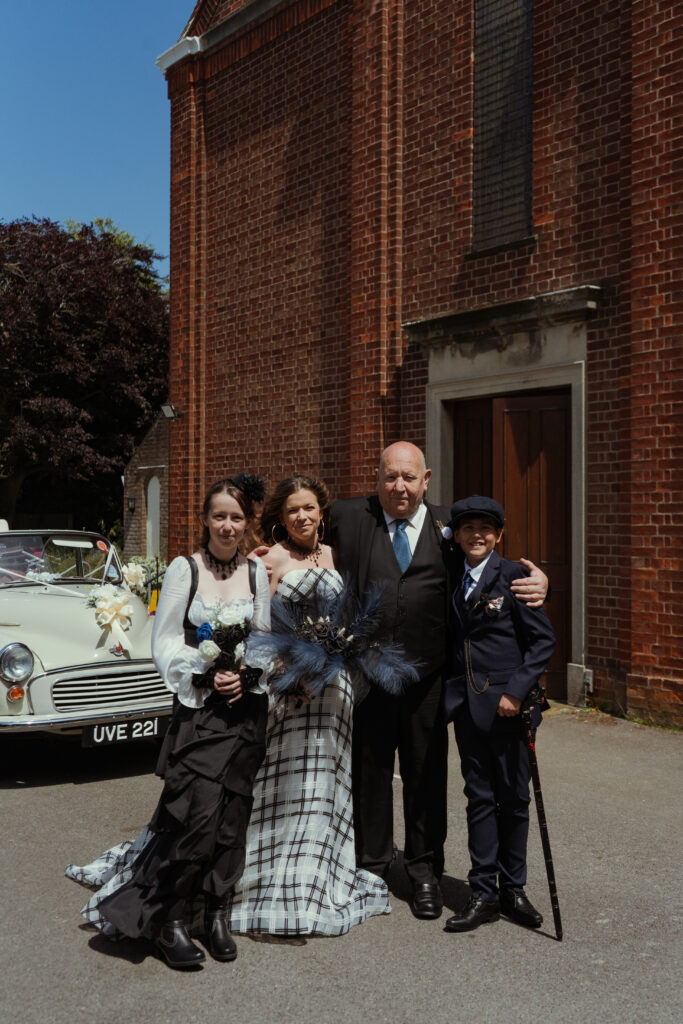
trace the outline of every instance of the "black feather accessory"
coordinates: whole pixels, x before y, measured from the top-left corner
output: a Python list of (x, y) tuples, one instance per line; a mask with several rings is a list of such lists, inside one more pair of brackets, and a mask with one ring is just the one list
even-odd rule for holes
[(262, 478), (254, 474), (243, 472), (229, 478), (230, 482), (236, 487), (243, 492), (248, 499), (253, 502), (263, 502), (266, 492), (265, 483)]
[(381, 622), (382, 588), (372, 588), (361, 601), (347, 582), (337, 595), (325, 584), (317, 586), (308, 593), (303, 601), (294, 601), (276, 594), (271, 601), (271, 633), (252, 632), (249, 644), (250, 654), (275, 660), (279, 667), (269, 682), (276, 692), (281, 694), (306, 692), (308, 696), (316, 696), (344, 670), (350, 673), (358, 699), (372, 683), (392, 695), (399, 695), (408, 684), (419, 678), (416, 666), (408, 661), (401, 645), (379, 642), (377, 638)]

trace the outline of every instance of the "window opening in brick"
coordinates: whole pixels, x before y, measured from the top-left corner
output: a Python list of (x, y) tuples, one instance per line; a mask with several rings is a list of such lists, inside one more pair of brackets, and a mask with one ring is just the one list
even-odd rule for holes
[(472, 250), (477, 251), (511, 243), (529, 237), (532, 231), (532, 87), (533, 61), (533, 0), (475, 0), (473, 188), (473, 229)]
[(157, 475), (151, 477), (147, 485), (146, 504), (147, 508), (146, 523), (146, 557), (159, 556), (160, 546), (160, 481)]

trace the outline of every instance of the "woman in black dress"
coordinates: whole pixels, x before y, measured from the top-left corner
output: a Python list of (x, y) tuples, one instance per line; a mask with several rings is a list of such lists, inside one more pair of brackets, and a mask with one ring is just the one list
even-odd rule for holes
[(235, 960), (236, 948), (228, 927), (226, 905), (244, 866), (246, 830), (251, 810), (254, 777), (264, 755), (267, 699), (258, 668), (249, 668), (245, 640), (251, 627), (267, 631), (270, 622), (268, 579), (263, 564), (240, 555), (239, 546), (253, 513), (253, 502), (263, 498), (263, 486), (258, 479), (244, 475), (215, 484), (205, 498), (202, 515), (202, 547), (189, 558), (177, 557), (168, 567), (156, 613), (152, 641), (153, 660), (169, 688), (177, 695), (177, 706), (156, 767), (165, 785), (142, 848), (132, 864), (132, 878), (97, 901), (100, 917), (124, 936), (150, 938), (171, 968), (191, 968), (205, 959), (204, 951), (191, 940), (187, 927), (193, 898), (204, 896), (207, 946), (213, 958), (223, 961)]

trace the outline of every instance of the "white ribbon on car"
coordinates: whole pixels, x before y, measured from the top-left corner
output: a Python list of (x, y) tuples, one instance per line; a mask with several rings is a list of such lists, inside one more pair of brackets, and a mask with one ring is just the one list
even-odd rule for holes
[(104, 584), (94, 588), (91, 592), (91, 599), (94, 600), (96, 620), (98, 625), (104, 629), (109, 629), (113, 640), (124, 650), (130, 653), (130, 646), (124, 634), (131, 626), (134, 609), (130, 602), (130, 594), (111, 584)]
[(39, 576), (45, 574), (35, 574), (34, 576), (24, 573), (20, 573), (4, 567), (0, 566), (0, 575), (5, 574), (12, 576), (23, 582), (28, 582), (37, 584), (41, 586), (51, 587), (60, 593), (83, 599), (83, 593), (71, 590), (62, 585), (58, 585), (46, 579), (40, 579)]

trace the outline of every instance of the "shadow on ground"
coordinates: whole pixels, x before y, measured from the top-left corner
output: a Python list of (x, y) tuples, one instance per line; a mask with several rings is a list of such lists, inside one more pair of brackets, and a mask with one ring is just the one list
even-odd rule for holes
[[(142, 963), (149, 957), (153, 959), (162, 959), (151, 942), (144, 940), (135, 940), (124, 938), (116, 941), (108, 938), (98, 932), (92, 935), (88, 942), (90, 949), (107, 957), (126, 961), (132, 964), (138, 965)], [(80, 926), (82, 930), (90, 931), (92, 927), (84, 924)]]
[(154, 771), (159, 748), (154, 741), (133, 742), (97, 748), (86, 748), (81, 746), (80, 736), (62, 736), (46, 733), (22, 734), (0, 736), (1, 765), (0, 770), (0, 790), (26, 789), (70, 783), (75, 784), (126, 777), (148, 775)]

